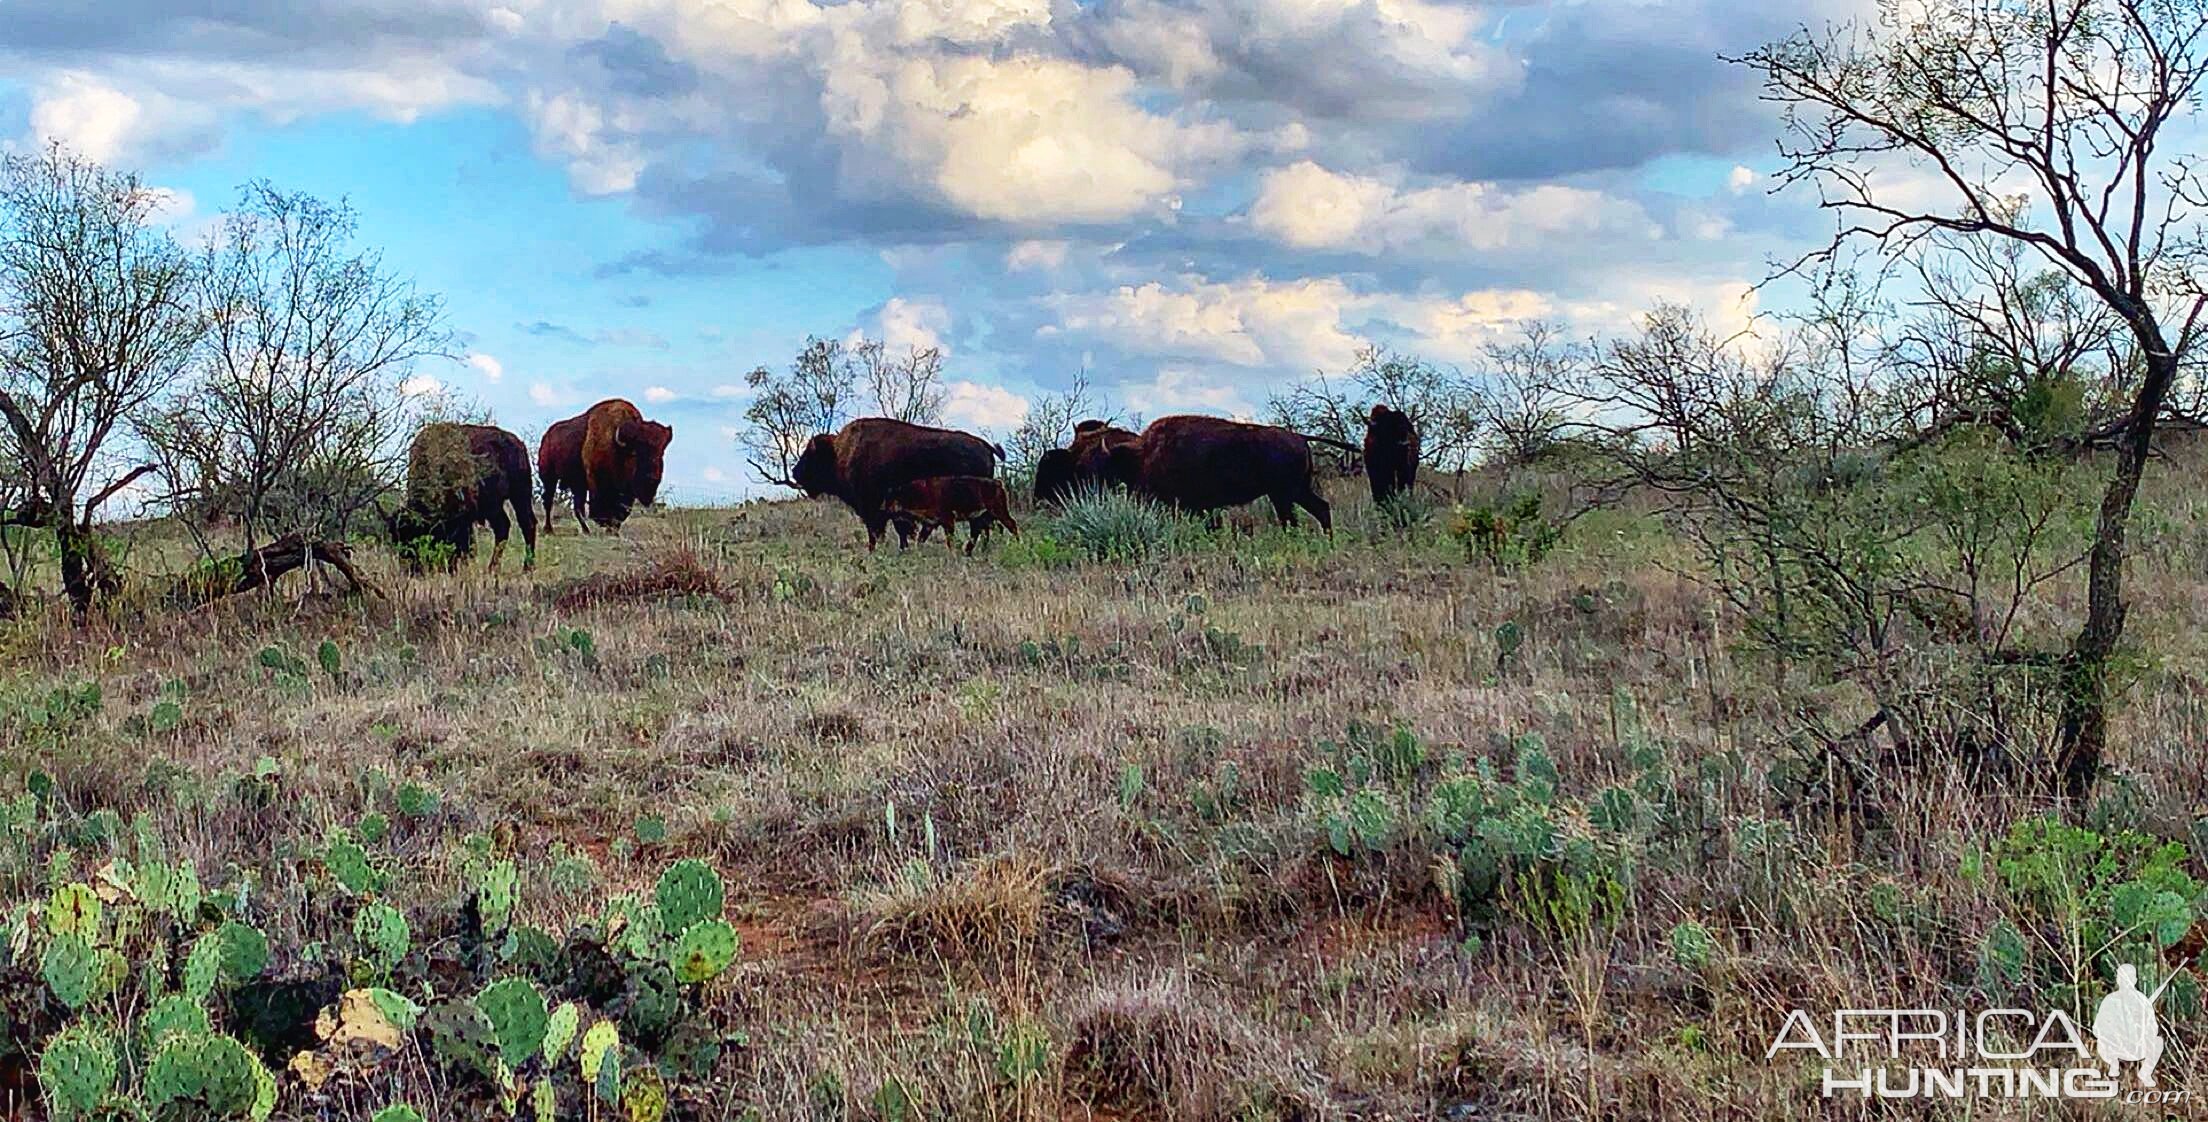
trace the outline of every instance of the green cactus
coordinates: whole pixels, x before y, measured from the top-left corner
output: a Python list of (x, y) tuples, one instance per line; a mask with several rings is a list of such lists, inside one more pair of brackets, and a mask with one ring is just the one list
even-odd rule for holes
[(539, 1079), (531, 1087), (531, 1102), (534, 1122), (556, 1122), (558, 1103), (556, 1084), (550, 1079)]
[(210, 996), (221, 977), (223, 955), (222, 942), (217, 933), (209, 933), (195, 940), (186, 957), (182, 979), (182, 992), (195, 1001), (204, 1001)]
[(661, 1039), (681, 1016), (682, 1008), (677, 979), (672, 970), (664, 964), (653, 963), (645, 966), (630, 975), (627, 990), (628, 1003), (623, 1018), (623, 1027), (631, 1037), (647, 1042)]
[(690, 858), (676, 862), (667, 869), (657, 883), (655, 898), (666, 930), (677, 933), (702, 920), (720, 918), (724, 907), (724, 891), (721, 879), (711, 866), (699, 859)]
[(191, 1034), (206, 1034), (212, 1030), (207, 1012), (199, 1003), (188, 997), (178, 994), (162, 998), (140, 1019), (139, 1026), (148, 1051), (156, 1051), (169, 1036), (180, 1033)]
[(563, 1059), (566, 1049), (574, 1040), (579, 1025), (580, 1009), (573, 1001), (562, 1003), (548, 1015), (541, 1046), (547, 1065), (555, 1065)]
[(347, 892), (356, 896), (368, 895), (380, 891), (386, 880), (385, 874), (374, 865), (364, 848), (349, 835), (341, 830), (335, 832), (325, 850), (324, 861), (332, 875)]
[(548, 1027), (547, 1001), (536, 985), (524, 978), (509, 977), (490, 984), (477, 995), (476, 1004), (491, 1023), (501, 1057), (508, 1066), (517, 1068), (536, 1054), (544, 1043)]
[(77, 1024), (63, 1030), (50, 1039), (39, 1061), (38, 1077), (52, 1116), (57, 1119), (89, 1117), (101, 1104), (115, 1084), (118, 1064), (113, 1040), (89, 1025)]
[(173, 915), (180, 920), (189, 923), (195, 919), (204, 901), (204, 894), (195, 865), (189, 857), (178, 862), (174, 884)]
[(630, 1122), (663, 1122), (667, 1114), (668, 1100), (665, 1085), (656, 1069), (647, 1064), (639, 1067), (634, 1078), (625, 1080), (619, 1096), (623, 1110)]
[(75, 934), (62, 934), (49, 940), (41, 961), (41, 976), (58, 1000), (72, 1010), (80, 1010), (100, 995), (104, 975), (101, 954), (88, 942)]
[(736, 932), (728, 923), (717, 918), (704, 920), (691, 925), (681, 933), (672, 951), (670, 963), (680, 981), (691, 984), (702, 983), (718, 976), (732, 964), (738, 952), (739, 940)]
[(433, 1053), (448, 1067), (473, 1070), (495, 1081), (501, 1066), (499, 1043), (492, 1022), (472, 1000), (456, 999), (443, 1002), (431, 1008), (420, 1020), (421, 1027), (430, 1035)]
[(398, 1103), (385, 1106), (371, 1117), (371, 1122), (426, 1122), (423, 1116), (412, 1104)]
[(214, 934), (221, 948), (221, 963), (223, 979), (233, 985), (252, 981), (262, 974), (268, 963), (269, 949), (266, 937), (258, 929), (236, 920), (224, 921)]
[[(144, 1071), (140, 1085), (146, 1102), (156, 1113), (175, 1112), (194, 1104), (215, 1117), (266, 1117), (259, 1113), (264, 1091), (273, 1092), (273, 1078), (257, 1058), (234, 1038), (218, 1034), (185, 1033), (168, 1037)], [(268, 1106), (274, 1106), (271, 1093)]]
[(1669, 934), (1668, 941), (1673, 958), (1682, 967), (1697, 971), (1707, 968), (1716, 948), (1715, 936), (1702, 924), (1692, 919), (1676, 924)]
[(378, 1012), (403, 1033), (410, 1033), (414, 1030), (423, 1011), (421, 1006), (405, 996), (391, 990), (379, 987), (368, 987), (365, 991), (370, 1002)]
[(72, 882), (55, 889), (46, 912), (46, 930), (53, 935), (74, 935), (89, 941), (97, 939), (101, 914), (101, 905), (96, 892), (91, 886), (80, 882)]
[(387, 816), (378, 812), (372, 812), (362, 816), (356, 826), (357, 834), (364, 843), (372, 845), (381, 844), (388, 835), (390, 823)]
[(317, 660), (324, 673), (334, 682), (340, 681), (342, 674), (342, 654), (337, 644), (329, 639), (324, 639), (317, 648)]
[(599, 1020), (584, 1032), (578, 1052), (578, 1069), (585, 1085), (597, 1086), (608, 1067), (618, 1069), (621, 1052), (620, 1034), (616, 1025), (611, 1021)]
[(425, 818), (437, 813), (441, 800), (434, 790), (417, 783), (409, 783), (400, 787), (396, 796), (397, 807), (401, 815), (411, 819)]
[(407, 921), (397, 909), (386, 904), (374, 903), (364, 907), (354, 918), (354, 932), (356, 941), (378, 968), (387, 971), (396, 966), (409, 950), (411, 934)]
[(514, 863), (510, 860), (496, 863), (485, 870), (479, 880), (478, 890), (480, 910), (485, 932), (497, 932), (505, 930), (510, 921), (517, 894), (518, 874)]

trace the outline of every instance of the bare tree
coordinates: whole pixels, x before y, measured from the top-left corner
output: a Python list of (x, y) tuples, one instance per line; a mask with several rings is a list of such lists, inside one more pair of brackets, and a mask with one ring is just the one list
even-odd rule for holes
[(0, 420), (6, 421), (0, 454), (20, 467), (19, 491), (10, 520), (47, 529), (56, 539), (64, 592), (80, 615), (113, 580), (91, 529), (102, 504), (152, 470), (151, 465), (121, 466), (118, 447), (132, 417), (158, 399), (179, 379), (203, 328), (191, 298), (191, 258), (152, 224), (159, 201), (133, 176), (114, 173), (57, 148), (0, 159)]
[(1085, 372), (1076, 375), (1066, 391), (1042, 394), (1031, 401), (1028, 411), (1021, 423), (1005, 441), (1008, 473), (1020, 477), (1031, 476), (1044, 453), (1067, 445), (1072, 440), (1073, 426), (1082, 420), (1097, 416), (1101, 409), (1092, 392)]
[(350, 208), (255, 182), (244, 189), (237, 209), (224, 217), (202, 260), (197, 293), (211, 320), (191, 389), (141, 424), (142, 437), (160, 461), (172, 503), (208, 547), (203, 528), (219, 522), (233, 525), (248, 555), (268, 538), (295, 533), (309, 540), (342, 539), (357, 517), (396, 484), (420, 400), (404, 383), (418, 359), (445, 352), (441, 304), (385, 270), (378, 254), (353, 249), (358, 220)]
[(1569, 342), (1555, 325), (1537, 321), (1526, 325), (1517, 339), (1493, 343), (1486, 348), (1488, 361), (1482, 392), (1469, 396), (1478, 422), (1459, 427), (1481, 434), (1488, 449), (1508, 464), (1524, 464), (1538, 460), (1565, 444), (1574, 426), (1571, 388), (1581, 382), (1587, 357), (1584, 348)]
[[(2156, 429), (2201, 332), (2208, 256), (2201, 220), (2208, 194), (2197, 159), (2164, 145), (2166, 127), (2195, 106), (2208, 68), (2208, 8), (2198, 0), (1914, 0), (1886, 3), (1874, 27), (1799, 33), (1739, 60), (1762, 73), (1766, 98), (1784, 107), (1790, 138), (1782, 146), (1785, 185), (1811, 185), (1840, 220), (1834, 246), (1862, 237), (1902, 251), (1941, 231), (2008, 239), (2026, 247), (2080, 284), (2119, 319), (2138, 345), (2138, 369), (2122, 388), (2122, 415), (2108, 435), (2114, 451), (2090, 552), (2087, 616), (2064, 657), (2065, 701), (2056, 771), (2061, 791), (2075, 800), (2091, 792), (2107, 743), (2112, 663), (2124, 634), (2126, 544), (2132, 508)], [(1925, 192), (1888, 191), (1879, 170), (1910, 163), (1937, 184), (1940, 202), (1924, 203)]]
[[(1276, 393), (1268, 402), (1268, 416), (1272, 423), (1354, 446), (1362, 443), (1364, 423), (1373, 404), (1386, 403), (1407, 413), (1421, 433), (1421, 460), (1432, 466), (1461, 473), (1478, 448), (1479, 397), (1470, 380), (1457, 371), (1378, 345), (1361, 350), (1353, 367), (1339, 375), (1319, 374)], [(1349, 454), (1331, 449), (1314, 449), (1315, 453), (1348, 464)]]
[(914, 348), (902, 357), (890, 356), (885, 343), (860, 336), (851, 342), (810, 336), (787, 372), (779, 375), (761, 365), (745, 377), (755, 394), (744, 412), (745, 426), (737, 437), (755, 474), (764, 482), (796, 487), (790, 472), (812, 436), (837, 430), (860, 408), (872, 406), (871, 416), (884, 416), (919, 424), (938, 424), (948, 395), (942, 380), (943, 356), (938, 348)]

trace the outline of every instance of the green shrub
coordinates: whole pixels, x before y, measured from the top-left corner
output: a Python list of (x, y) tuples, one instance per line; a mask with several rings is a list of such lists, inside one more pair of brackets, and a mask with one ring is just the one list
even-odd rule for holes
[(1098, 561), (1137, 561), (1167, 554), (1184, 547), (1200, 533), (1192, 521), (1160, 503), (1116, 489), (1081, 490), (1060, 504), (1047, 526), (1052, 537)]

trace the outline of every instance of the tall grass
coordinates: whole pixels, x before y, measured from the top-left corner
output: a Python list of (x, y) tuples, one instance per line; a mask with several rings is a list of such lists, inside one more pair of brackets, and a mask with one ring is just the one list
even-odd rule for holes
[(1085, 489), (1065, 501), (1046, 524), (1053, 537), (1101, 561), (1136, 561), (1184, 551), (1207, 537), (1203, 524), (1153, 500), (1112, 489)]

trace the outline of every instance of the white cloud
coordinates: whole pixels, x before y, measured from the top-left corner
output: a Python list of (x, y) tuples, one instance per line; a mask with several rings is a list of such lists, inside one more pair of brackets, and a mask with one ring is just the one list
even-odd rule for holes
[(1063, 265), (1068, 255), (1069, 245), (1064, 241), (1042, 240), (1024, 240), (1015, 244), (1005, 257), (1005, 267), (1012, 271), (1022, 271), (1032, 269), (1053, 270)]
[(528, 392), (530, 400), (536, 405), (542, 407), (556, 407), (572, 404), (577, 400), (576, 395), (570, 390), (541, 382), (531, 383)]
[(900, 0), (894, 5), (896, 37), (900, 43), (912, 44), (934, 39), (964, 45), (977, 45), (1002, 41), (1023, 29), (1048, 26), (1051, 16), (1049, 0)]
[(948, 353), (940, 334), (950, 329), (951, 317), (947, 308), (940, 300), (924, 297), (915, 298), (891, 297), (883, 306), (877, 318), (877, 334), (891, 355), (902, 355), (914, 350), (940, 349)]
[(1002, 387), (962, 380), (948, 383), (945, 410), (945, 419), (955, 425), (981, 430), (1008, 431), (1018, 427), (1029, 411), (1029, 402), (1025, 398)]
[(1184, 122), (1150, 112), (1139, 104), (1135, 75), (1121, 67), (1093, 68), (1070, 60), (1039, 55), (926, 57), (880, 53), (856, 38), (846, 38), (828, 65), (821, 101), (829, 133), (842, 147), (841, 186), (847, 195), (875, 200), (917, 191), (976, 218), (1022, 224), (1101, 222), (1172, 210), (1192, 168), (1233, 153), (1240, 144), (1231, 125)]
[(1465, 362), (1477, 360), (1489, 344), (1503, 341), (1516, 334), (1527, 321), (1557, 317), (1559, 309), (1549, 298), (1529, 290), (1484, 290), (1465, 293), (1453, 299), (1406, 300), (1393, 318), (1418, 336), (1417, 349), (1423, 354), (1446, 361)]
[(709, 465), (702, 470), (701, 478), (707, 482), (716, 484), (725, 482), (729, 478), (726, 472), (719, 467)]
[(1653, 239), (1663, 232), (1638, 203), (1584, 188), (1548, 184), (1525, 189), (1508, 189), (1487, 183), (1457, 182), (1406, 190), (1382, 179), (1335, 172), (1308, 160), (1265, 172), (1249, 217), (1256, 230), (1295, 248), (1340, 250), (1375, 256), (1409, 252), (1442, 253), (1460, 251), (1539, 250), (1559, 239)]
[(466, 363), (476, 371), (486, 381), (496, 383), (502, 379), (504, 371), (503, 364), (494, 356), (480, 352), (472, 352), (466, 356)]
[(1353, 361), (1362, 341), (1345, 327), (1345, 317), (1365, 304), (1341, 279), (1329, 277), (1277, 282), (1258, 278), (1220, 284), (1183, 276), (1173, 287), (1160, 282), (1120, 287), (1109, 293), (1055, 298), (1059, 323), (1045, 334), (1062, 331), (1101, 337), (1135, 353), (1206, 358), (1238, 365), (1338, 369)]
[(94, 162), (114, 162), (125, 154), (142, 132), (147, 112), (137, 98), (87, 73), (71, 71), (54, 75), (35, 89), (29, 116), (31, 138), (40, 144), (58, 142)]
[(531, 93), (524, 106), (539, 155), (564, 160), (574, 189), (588, 195), (607, 195), (632, 191), (646, 164), (641, 151), (624, 136), (618, 121), (610, 120), (603, 107), (575, 95)]
[(401, 395), (410, 398), (436, 395), (444, 390), (445, 384), (439, 379), (426, 375), (417, 374), (404, 379), (398, 387)]
[(1160, 370), (1153, 381), (1123, 386), (1119, 391), (1132, 409), (1152, 419), (1162, 415), (1189, 412), (1220, 414), (1240, 418), (1254, 417), (1252, 406), (1233, 385), (1209, 379), (1197, 372), (1183, 367), (1167, 367)]
[(1744, 165), (1737, 165), (1732, 168), (1727, 181), (1727, 188), (1730, 193), (1736, 195), (1742, 194), (1755, 185), (1758, 177), (1754, 170)]
[(660, 385), (647, 386), (644, 392), (644, 397), (648, 403), (663, 404), (676, 400), (679, 396), (676, 390)]

